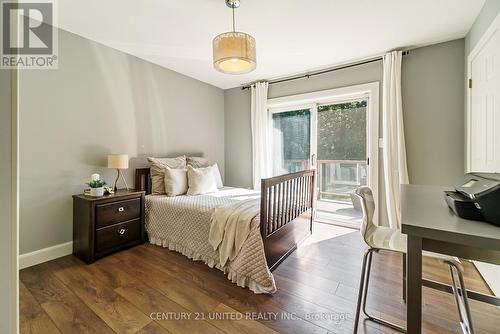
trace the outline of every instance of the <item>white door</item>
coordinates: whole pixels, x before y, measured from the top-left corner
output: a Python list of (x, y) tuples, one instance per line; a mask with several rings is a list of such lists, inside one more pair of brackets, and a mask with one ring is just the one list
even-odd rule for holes
[(468, 171), (479, 172), (500, 172), (500, 50), (500, 15), (491, 28), (480, 41), (469, 57), (469, 76), (472, 80), (472, 87), (469, 92), (468, 133)]

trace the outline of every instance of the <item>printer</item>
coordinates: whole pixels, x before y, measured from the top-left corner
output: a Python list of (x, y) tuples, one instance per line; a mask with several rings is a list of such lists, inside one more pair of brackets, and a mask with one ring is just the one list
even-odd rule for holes
[(500, 226), (500, 173), (467, 173), (461, 183), (455, 186), (455, 191), (445, 191), (445, 199), (448, 205), (453, 212), (460, 217), (466, 219), (485, 221)]

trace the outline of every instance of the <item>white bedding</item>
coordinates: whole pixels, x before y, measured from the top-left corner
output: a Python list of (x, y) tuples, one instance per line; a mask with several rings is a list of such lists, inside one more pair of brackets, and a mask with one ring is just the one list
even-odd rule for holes
[(252, 198), (258, 198), (261, 193), (245, 189), (225, 187), (216, 193), (194, 196), (183, 196), (169, 197), (161, 195), (146, 195), (146, 230), (149, 237), (150, 243), (163, 246), (181, 253), (194, 260), (201, 260), (211, 267), (215, 267), (223, 271), (231, 281), (242, 287), (247, 287), (256, 293), (272, 293), (276, 291), (274, 278), (267, 266), (262, 239), (259, 227), (259, 215), (252, 220), (248, 237), (235, 259), (222, 266), (218, 251), (214, 250), (208, 240), (211, 216), (217, 206), (231, 203)]

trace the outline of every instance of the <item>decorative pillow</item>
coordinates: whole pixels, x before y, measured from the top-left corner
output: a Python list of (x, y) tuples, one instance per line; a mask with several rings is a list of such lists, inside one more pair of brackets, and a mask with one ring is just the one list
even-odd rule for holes
[(212, 166), (204, 168), (194, 168), (188, 165), (187, 167), (188, 185), (187, 195), (198, 195), (207, 193), (218, 192), (217, 185), (214, 175)]
[(188, 188), (187, 173), (187, 169), (173, 169), (167, 166), (165, 170), (165, 176), (164, 180), (165, 184), (165, 191), (168, 197), (173, 197), (178, 195), (182, 195), (186, 194)]
[(150, 170), (152, 186), (152, 194), (155, 195), (165, 194), (165, 184), (164, 180), (165, 176), (165, 170), (167, 166), (173, 169), (182, 169), (186, 168), (186, 156), (180, 156), (175, 158), (155, 158), (149, 157), (148, 160), (150, 164)]
[(201, 157), (187, 157), (187, 165), (189, 165), (195, 168), (203, 168), (208, 167), (211, 165), (208, 159)]
[(219, 189), (223, 187), (223, 183), (221, 175), (217, 164), (215, 164), (211, 166), (212, 170), (213, 173), (216, 181), (217, 188), (219, 188)]

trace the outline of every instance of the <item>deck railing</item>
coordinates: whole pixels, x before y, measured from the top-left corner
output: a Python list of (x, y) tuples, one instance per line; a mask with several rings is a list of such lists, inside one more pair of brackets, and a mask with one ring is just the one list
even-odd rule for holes
[[(317, 160), (317, 176), (318, 200), (335, 200), (349, 202), (351, 192), (358, 187), (367, 184), (367, 165), (365, 160)], [(297, 159), (295, 160), (285, 160), (281, 166), (279, 171), (275, 170), (275, 175), (300, 171), (305, 170), (310, 168), (310, 160), (305, 160)]]
[(365, 160), (317, 160), (319, 200), (329, 200), (350, 201), (350, 193), (358, 187), (367, 184), (367, 165)]

